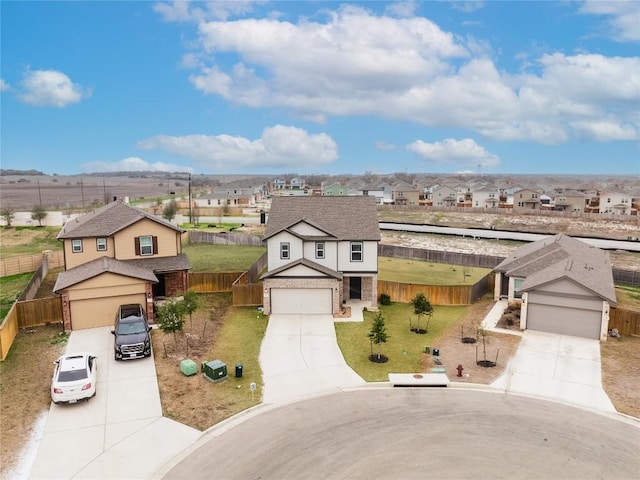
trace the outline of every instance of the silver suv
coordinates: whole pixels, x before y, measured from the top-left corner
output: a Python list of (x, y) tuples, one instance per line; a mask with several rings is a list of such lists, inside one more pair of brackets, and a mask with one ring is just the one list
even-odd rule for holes
[(116, 360), (130, 359), (148, 357), (151, 355), (151, 340), (149, 332), (151, 328), (148, 323), (143, 309), (140, 304), (126, 304), (119, 307), (116, 316), (115, 326), (111, 333), (115, 336), (114, 349), (114, 356)]

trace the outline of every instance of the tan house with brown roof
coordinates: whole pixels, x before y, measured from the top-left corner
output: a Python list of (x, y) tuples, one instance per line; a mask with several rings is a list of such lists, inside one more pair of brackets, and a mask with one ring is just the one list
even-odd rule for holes
[(361, 300), (369, 303), (372, 308), (377, 308), (377, 278), (378, 264), (377, 255), (380, 236), (375, 198), (371, 196), (320, 196), (316, 197), (275, 197), (272, 201), (264, 236), (267, 245), (268, 271), (262, 277), (264, 289), (264, 310), (266, 314), (339, 314), (342, 304), (352, 300)]
[(541, 193), (537, 191), (525, 188), (515, 191), (513, 195), (513, 211), (523, 211), (540, 210), (540, 197)]
[(520, 328), (603, 340), (607, 338), (610, 307), (617, 305), (611, 264), (607, 252), (565, 235), (560, 234), (520, 247), (500, 263), (493, 271), (496, 276), (494, 299), (506, 298), (510, 301), (521, 301)]
[(113, 202), (68, 222), (56, 237), (62, 241), (65, 260), (65, 270), (58, 277), (53, 291), (62, 296), (65, 331), (113, 325), (118, 306), (122, 304), (138, 303), (143, 305), (150, 320), (153, 320), (153, 299), (180, 295), (188, 289), (188, 272), (190, 265), (186, 256), (182, 253), (181, 236), (185, 231), (163, 219), (121, 202)]

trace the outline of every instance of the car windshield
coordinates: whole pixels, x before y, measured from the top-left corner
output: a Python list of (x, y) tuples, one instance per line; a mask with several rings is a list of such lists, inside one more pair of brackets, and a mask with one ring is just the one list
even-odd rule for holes
[(122, 322), (118, 325), (117, 332), (118, 335), (123, 335), (138, 334), (143, 333), (147, 331), (147, 327), (143, 321), (137, 321), (135, 322)]
[(59, 382), (70, 382), (82, 380), (88, 378), (87, 370), (84, 368), (80, 369), (68, 370), (62, 370), (59, 372), (58, 379)]

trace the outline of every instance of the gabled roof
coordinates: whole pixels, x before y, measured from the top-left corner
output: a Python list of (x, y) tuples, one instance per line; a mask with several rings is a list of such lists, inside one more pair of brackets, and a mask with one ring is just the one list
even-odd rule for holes
[(53, 291), (58, 292), (69, 287), (100, 275), (104, 273), (111, 273), (152, 282), (157, 283), (158, 279), (152, 270), (135, 265), (126, 261), (121, 261), (106, 256), (91, 261), (66, 271), (59, 274), (54, 287)]
[(273, 197), (265, 231), (264, 240), (287, 229), (299, 222), (304, 221), (324, 231), (329, 232), (335, 236), (337, 240), (362, 240), (381, 241), (379, 225), (375, 200), (374, 196), (319, 196), (315, 197)]
[(111, 202), (104, 206), (68, 222), (63, 227), (57, 238), (62, 239), (94, 237), (109, 237), (121, 230), (145, 218), (172, 229), (177, 232), (184, 233), (182, 229), (160, 217), (149, 214), (140, 209), (121, 202)]
[(570, 280), (580, 285), (613, 304), (617, 304), (610, 261), (607, 253), (586, 243), (563, 234), (560, 234), (520, 247), (496, 267), (493, 272), (501, 272), (510, 277), (526, 278), (521, 287), (521, 291), (527, 291), (546, 284), (565, 278)]
[(316, 271), (326, 276), (329, 276), (341, 280), (343, 277), (342, 273), (336, 271), (311, 261), (305, 258), (301, 258), (270, 271), (261, 276), (261, 280), (267, 278), (276, 276), (294, 267), (301, 265)]

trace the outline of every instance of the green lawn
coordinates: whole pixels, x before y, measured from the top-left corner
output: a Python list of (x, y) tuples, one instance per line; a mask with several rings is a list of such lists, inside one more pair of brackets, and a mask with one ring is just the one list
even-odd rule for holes
[(0, 258), (6, 258), (14, 256), (37, 254), (41, 254), (43, 250), (62, 250), (62, 243), (56, 237), (60, 231), (60, 227), (2, 227), (0, 230), (0, 241), (2, 248), (0, 248)]
[(17, 298), (19, 297), (27, 286), (34, 272), (29, 272), (27, 273), (19, 274), (0, 278), (0, 321), (4, 318)]
[[(410, 304), (394, 303), (388, 306), (380, 306), (380, 311), (385, 318), (386, 330), (388, 337), (387, 342), (380, 345), (380, 353), (388, 357), (390, 361), (381, 364), (370, 361), (371, 345), (368, 337), (376, 312), (365, 312), (365, 321), (361, 323), (355, 322), (335, 322), (338, 343), (347, 363), (366, 381), (388, 381), (388, 372), (399, 373), (409, 373), (423, 370), (422, 361), (425, 346), (437, 348), (437, 338), (446, 330), (465, 315), (468, 306), (434, 306), (434, 314), (430, 321), (428, 334), (417, 334), (410, 331), (409, 318), (415, 323), (417, 319)], [(423, 316), (420, 327), (424, 328), (427, 319)], [(378, 347), (373, 344), (373, 354), (378, 353)]]
[(254, 394), (250, 394), (249, 385), (254, 382), (258, 386), (262, 385), (262, 372), (259, 362), (259, 354), (262, 341), (266, 331), (268, 317), (259, 313), (255, 307), (233, 307), (226, 318), (216, 340), (214, 347), (208, 356), (212, 359), (221, 359), (228, 367), (228, 375), (232, 378), (235, 374), (235, 364), (242, 364), (243, 368), (242, 380), (235, 380), (218, 384), (216, 390), (216, 400), (220, 400), (219, 405), (228, 410), (228, 417), (235, 414), (261, 402), (261, 388), (256, 390)]
[(378, 257), (378, 278), (382, 280), (413, 284), (440, 285), (447, 285), (474, 284), (489, 273), (490, 269), (435, 263), (416, 260), (385, 257)]
[(192, 272), (231, 272), (248, 270), (252, 264), (262, 256), (266, 252), (266, 248), (262, 247), (227, 245), (214, 245), (192, 244), (183, 246), (183, 251), (187, 256), (192, 267)]
[(621, 309), (631, 310), (636, 311), (640, 311), (640, 287), (635, 287), (618, 285), (615, 290), (616, 292), (617, 307)]

